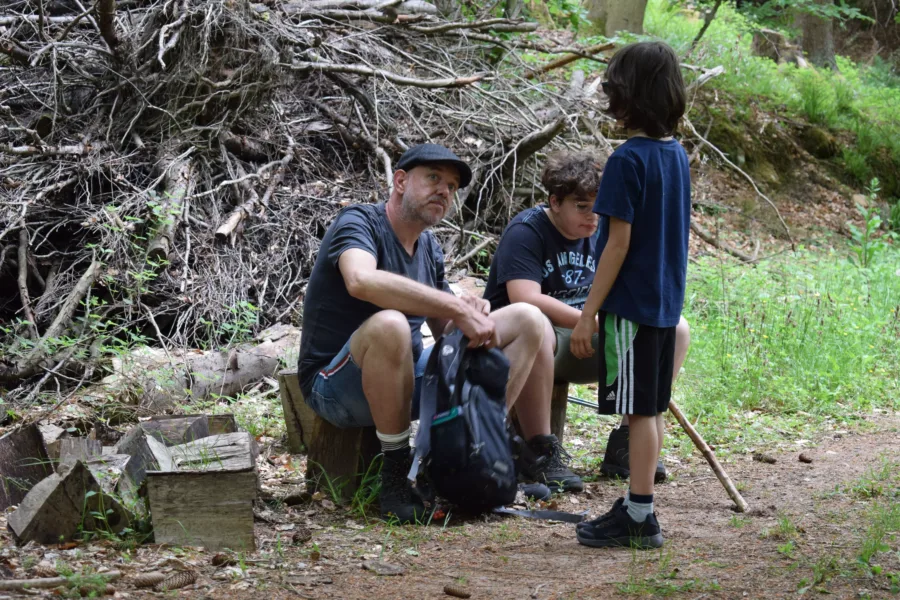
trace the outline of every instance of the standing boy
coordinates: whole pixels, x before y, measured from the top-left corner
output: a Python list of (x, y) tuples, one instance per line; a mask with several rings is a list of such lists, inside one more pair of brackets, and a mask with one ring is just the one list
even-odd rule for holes
[(607, 111), (625, 128), (628, 138), (607, 161), (593, 211), (600, 215), (600, 238), (597, 246), (602, 250), (590, 292), (571, 339), (570, 350), (578, 358), (592, 356), (591, 337), (599, 329), (600, 374), (599, 389), (600, 413), (629, 415), (630, 488), (624, 499), (618, 499), (607, 514), (577, 526), (577, 541), (588, 546), (660, 547), (664, 541), (653, 508), (654, 475), (663, 440), (665, 412), (670, 401), (676, 330), (684, 300), (690, 215), (690, 176), (687, 153), (673, 135), (685, 109), (685, 89), (678, 58), (670, 47), (660, 42), (644, 42), (625, 47), (610, 60), (603, 88), (610, 101)]

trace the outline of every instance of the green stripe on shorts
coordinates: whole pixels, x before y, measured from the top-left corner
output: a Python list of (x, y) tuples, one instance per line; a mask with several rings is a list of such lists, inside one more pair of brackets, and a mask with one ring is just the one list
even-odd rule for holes
[[(606, 380), (605, 385), (608, 387), (615, 383), (619, 373), (620, 357), (620, 351), (625, 354), (631, 346), (638, 330), (638, 324), (632, 323), (613, 314), (607, 313), (604, 324), (605, 336), (604, 352), (606, 367)], [(624, 333), (622, 330), (624, 326), (631, 324), (630, 332), (632, 337), (625, 343), (620, 343), (624, 340), (619, 340), (620, 333)]]

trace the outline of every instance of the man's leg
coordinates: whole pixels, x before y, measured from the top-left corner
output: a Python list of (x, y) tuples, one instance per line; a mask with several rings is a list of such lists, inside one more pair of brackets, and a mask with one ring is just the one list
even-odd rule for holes
[(380, 506), (382, 518), (395, 518), (401, 522), (414, 522), (424, 519), (425, 507), (413, 492), (407, 476), (411, 463), (409, 443), (410, 429), (410, 412), (414, 381), (413, 376), (413, 360), (410, 328), (406, 317), (398, 311), (386, 310), (373, 315), (350, 338), (350, 355), (361, 371), (362, 386), (382, 448), (384, 457), (381, 475)]
[[(524, 304), (515, 304), (493, 312), (502, 346), (507, 336), (526, 335), (524, 331), (536, 329), (541, 332), (539, 345), (533, 351), (531, 346), (523, 344), (516, 349), (526, 355), (534, 351), (531, 364), (528, 371), (511, 372), (508, 387), (508, 404), (515, 407), (517, 417), (526, 441), (526, 447), (520, 449), (517, 465), (521, 476), (566, 491), (580, 491), (584, 488), (581, 479), (569, 470), (567, 464), (569, 457), (556, 436), (550, 434), (550, 409), (554, 376), (554, 352), (556, 336), (548, 319), (535, 306)], [(507, 346), (502, 349), (513, 362), (513, 357)]]
[(507, 406), (510, 407), (516, 403), (525, 385), (542, 345), (544, 339), (546, 319), (538, 308), (524, 303), (516, 303), (493, 312), (490, 316), (495, 322), (500, 344), (499, 348), (506, 356), (510, 363), (510, 370), (507, 388)]

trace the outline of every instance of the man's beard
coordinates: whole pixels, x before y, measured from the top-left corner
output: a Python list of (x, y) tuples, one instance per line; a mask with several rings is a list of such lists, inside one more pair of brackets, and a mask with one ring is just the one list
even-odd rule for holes
[[(428, 227), (432, 227), (441, 221), (444, 215), (443, 214), (435, 216), (424, 209), (429, 205), (420, 206), (416, 206), (412, 200), (410, 195), (410, 191), (407, 190), (403, 193), (401, 207), (401, 215), (403, 219), (409, 222), (418, 222)], [(433, 200), (442, 201), (439, 197)], [(429, 198), (429, 204), (433, 199)]]

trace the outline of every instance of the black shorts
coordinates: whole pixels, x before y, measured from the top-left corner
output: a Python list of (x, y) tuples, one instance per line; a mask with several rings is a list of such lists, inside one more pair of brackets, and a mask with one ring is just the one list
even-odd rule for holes
[(600, 369), (598, 403), (600, 414), (620, 414), (654, 416), (667, 410), (671, 397), (675, 344), (675, 327), (660, 328), (637, 324), (612, 314), (600, 312), (599, 350)]

